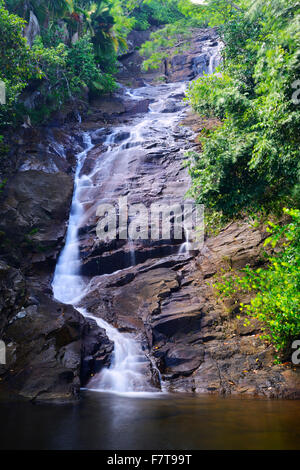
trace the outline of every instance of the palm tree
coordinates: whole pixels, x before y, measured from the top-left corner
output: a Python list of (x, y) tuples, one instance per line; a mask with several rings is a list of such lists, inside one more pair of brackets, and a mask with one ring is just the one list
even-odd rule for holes
[(127, 49), (127, 44), (125, 39), (113, 29), (115, 22), (111, 12), (111, 8), (114, 3), (108, 4), (107, 0), (98, 0), (97, 2), (91, 1), (85, 11), (85, 16), (88, 30), (90, 31), (94, 45), (96, 55), (99, 59), (108, 54), (117, 53), (120, 48)]
[(13, 13), (17, 14), (27, 20), (29, 19), (30, 10), (32, 11), (38, 19), (40, 23), (48, 25), (49, 21), (54, 19), (61, 18), (66, 12), (68, 8), (67, 0), (6, 0), (6, 5), (9, 11)]
[(58, 20), (63, 20), (67, 25), (68, 30), (71, 36), (77, 32), (79, 36), (86, 32), (90, 32), (94, 46), (95, 54), (99, 62), (104, 66), (109, 58), (117, 54), (120, 49), (126, 50), (127, 44), (124, 37), (114, 29), (115, 19), (112, 13), (113, 7), (119, 4), (111, 0), (99, 0), (95, 1), (89, 0), (6, 0), (7, 7), (10, 11), (23, 17), (28, 21), (31, 10), (36, 16), (40, 24), (46, 29), (48, 29), (57, 23)]

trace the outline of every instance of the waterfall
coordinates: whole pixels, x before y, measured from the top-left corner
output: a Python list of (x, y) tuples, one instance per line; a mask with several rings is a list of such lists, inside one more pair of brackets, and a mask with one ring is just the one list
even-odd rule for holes
[(136, 264), (135, 248), (134, 241), (130, 239), (129, 240), (128, 245), (129, 243), (130, 257), (130, 261), (132, 266), (135, 266)]
[[(99, 327), (104, 328), (108, 337), (114, 344), (114, 352), (111, 367), (103, 370), (88, 383), (88, 389), (102, 392), (110, 392), (122, 394), (147, 393), (157, 391), (146, 381), (146, 370), (149, 363), (140, 345), (131, 334), (121, 333), (115, 328), (103, 320), (92, 315), (85, 310), (77, 307), (78, 311), (86, 317), (94, 319)], [(90, 177), (81, 173), (86, 156), (93, 147), (89, 133), (84, 133), (83, 138), (86, 149), (77, 155), (77, 164), (74, 181), (74, 190), (66, 239), (65, 245), (58, 260), (55, 271), (52, 286), (54, 297), (61, 302), (76, 306), (84, 294), (85, 290), (85, 284), (80, 273), (80, 256), (78, 232), (84, 215), (84, 209), (80, 199), (81, 190), (86, 187), (86, 183), (90, 181)], [(107, 137), (106, 143), (109, 152), (114, 142), (114, 133)], [(133, 264), (136, 264), (133, 243), (130, 249)]]
[(210, 56), (208, 70), (208, 74), (211, 75), (215, 72), (216, 67), (220, 64), (221, 60), (221, 56), (220, 52), (221, 52), (223, 46), (222, 43), (219, 43), (217, 47), (215, 48)]
[[(145, 376), (149, 363), (138, 342), (134, 340), (130, 334), (124, 333), (121, 334), (118, 330), (103, 320), (93, 316), (87, 315), (96, 321), (99, 327), (104, 328), (109, 339), (114, 342), (114, 351), (111, 366), (102, 370), (101, 372), (91, 379), (88, 385), (89, 390), (101, 392), (111, 392), (119, 394), (144, 394), (148, 392), (153, 393), (154, 389), (148, 385), (145, 380)], [(81, 313), (86, 314), (83, 310), (79, 309)]]
[(54, 297), (58, 300), (64, 303), (69, 303), (75, 305), (82, 295), (84, 287), (83, 281), (80, 275), (80, 259), (78, 233), (83, 213), (83, 208), (80, 199), (80, 191), (84, 185), (87, 178), (86, 176), (80, 176), (81, 171), (86, 157), (88, 153), (93, 147), (89, 133), (83, 133), (83, 139), (86, 149), (77, 155), (77, 163), (74, 181), (74, 189), (68, 227), (65, 245), (58, 260), (55, 271), (52, 286)]
[[(185, 82), (154, 87), (146, 86), (131, 91), (126, 95), (133, 100), (142, 100), (156, 96), (156, 100), (149, 106), (149, 112), (143, 115), (137, 116), (129, 125), (125, 123), (116, 127), (107, 135), (100, 158), (92, 161), (93, 165), (88, 174), (82, 174), (85, 160), (87, 156), (93, 147), (91, 136), (87, 133), (83, 135), (85, 150), (77, 155), (77, 164), (74, 181), (74, 190), (65, 245), (58, 260), (52, 284), (54, 297), (61, 302), (71, 304), (85, 316), (94, 319), (98, 326), (105, 329), (108, 337), (114, 344), (114, 349), (111, 366), (100, 371), (88, 384), (88, 388), (92, 390), (124, 394), (158, 392), (150, 383), (150, 368), (155, 369), (143, 351), (140, 343), (133, 334), (119, 332), (116, 328), (84, 309), (79, 307), (80, 301), (87, 292), (87, 284), (81, 274), (81, 267), (79, 229), (87, 225), (89, 217), (94, 217), (99, 202), (95, 195), (101, 193), (102, 197), (109, 198), (120, 185), (134, 154), (142, 150), (145, 144), (150, 145), (153, 141), (153, 133), (158, 131), (161, 138), (166, 139), (180, 120), (185, 106), (175, 102), (174, 98), (183, 92), (186, 87)], [(128, 247), (132, 265), (136, 265), (134, 240), (128, 240)], [(130, 188), (123, 187), (125, 192)], [(188, 245), (188, 234), (185, 241)]]

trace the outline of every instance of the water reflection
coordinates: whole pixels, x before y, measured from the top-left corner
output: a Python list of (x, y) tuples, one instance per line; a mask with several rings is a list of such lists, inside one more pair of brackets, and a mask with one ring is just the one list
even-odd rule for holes
[(28, 403), (18, 403), (7, 405), (1, 404), (0, 449), (104, 449), (108, 450), (137, 449), (180, 450), (206, 449), (300, 449), (300, 439), (298, 402), (293, 401), (240, 399), (234, 398), (168, 396), (163, 395), (159, 398), (131, 398), (108, 394), (85, 392), (81, 404), (64, 406), (44, 405), (32, 405)]

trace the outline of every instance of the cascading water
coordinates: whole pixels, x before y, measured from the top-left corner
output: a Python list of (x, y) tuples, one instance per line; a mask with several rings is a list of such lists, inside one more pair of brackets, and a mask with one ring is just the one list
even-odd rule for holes
[(80, 274), (80, 261), (78, 237), (78, 231), (83, 213), (83, 207), (80, 201), (80, 191), (87, 181), (87, 176), (79, 176), (86, 156), (93, 146), (89, 134), (85, 133), (83, 136), (84, 145), (87, 147), (84, 151), (77, 155), (77, 163), (74, 181), (74, 191), (70, 214), (67, 234), (65, 246), (61, 254), (57, 263), (52, 284), (54, 297), (58, 300), (64, 303), (70, 303), (74, 305), (81, 296), (84, 288), (84, 284)]
[[(134, 340), (131, 335), (125, 333), (121, 334), (118, 330), (102, 320), (93, 316), (89, 316), (97, 322), (98, 326), (105, 329), (108, 337), (114, 342), (114, 352), (111, 367), (103, 370), (89, 381), (89, 389), (101, 392), (106, 392), (108, 391), (121, 394), (128, 394), (150, 392), (155, 391), (145, 382), (145, 373), (148, 366), (148, 362), (138, 342)], [(82, 314), (85, 312), (81, 310)]]
[(135, 249), (133, 240), (129, 240), (128, 245), (129, 243), (130, 257), (130, 261), (132, 266), (135, 266), (136, 264), (136, 262)]
[[(133, 121), (130, 125), (117, 128), (107, 136), (101, 158), (96, 160), (89, 175), (81, 174), (85, 160), (93, 146), (90, 135), (86, 132), (83, 136), (86, 149), (77, 156), (77, 165), (75, 174), (74, 191), (65, 246), (58, 260), (52, 284), (54, 297), (61, 302), (71, 304), (77, 308), (84, 316), (92, 318), (97, 322), (98, 326), (105, 329), (109, 338), (114, 344), (114, 350), (111, 367), (103, 370), (93, 378), (88, 385), (91, 390), (111, 392), (124, 394), (133, 393), (149, 392), (153, 393), (154, 389), (147, 378), (147, 372), (150, 362), (144, 353), (140, 344), (133, 335), (126, 333), (121, 333), (115, 328), (101, 319), (92, 315), (83, 308), (79, 308), (79, 303), (85, 293), (86, 284), (81, 274), (81, 265), (79, 243), (79, 228), (84, 226), (88, 219), (96, 213), (95, 187), (101, 188), (102, 194), (113, 194), (113, 188), (120, 186), (120, 175), (127, 169), (130, 159), (145, 145), (152, 144), (153, 132), (159, 131), (159, 135), (167, 139), (169, 134), (181, 118), (181, 105), (177, 102), (176, 112), (165, 108), (166, 101), (182, 94), (187, 86), (184, 82), (157, 87), (145, 86), (137, 90), (128, 91), (126, 95), (135, 101), (159, 95), (149, 107), (149, 113)], [(134, 241), (128, 242), (131, 259), (131, 265), (135, 265), (135, 258)], [(189, 248), (188, 233), (180, 252), (188, 252)], [(153, 362), (152, 369), (156, 369)]]
[(216, 68), (219, 64), (221, 60), (221, 56), (220, 53), (223, 45), (219, 44), (218, 45), (215, 49), (211, 55), (209, 60), (208, 73), (209, 75), (213, 74)]
[(185, 254), (189, 254), (190, 250), (190, 246), (189, 233), (187, 229), (184, 229), (185, 237), (185, 241), (180, 247), (178, 254), (180, 255)]

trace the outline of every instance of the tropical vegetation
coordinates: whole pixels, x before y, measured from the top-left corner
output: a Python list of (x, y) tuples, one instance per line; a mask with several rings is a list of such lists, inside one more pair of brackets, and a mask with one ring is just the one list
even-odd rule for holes
[[(178, 0), (9, 0), (0, 0), (0, 47), (2, 52), (0, 59), (0, 80), (5, 83), (7, 98), (6, 105), (0, 108), (0, 128), (19, 122), (27, 113), (34, 122), (47, 118), (52, 111), (60, 107), (67, 101), (74, 101), (86, 88), (92, 93), (104, 93), (113, 91), (116, 87), (115, 74), (117, 70), (118, 56), (127, 51), (127, 35), (133, 28), (146, 29), (151, 26), (164, 24), (183, 16), (178, 7)], [(27, 89), (40, 90), (38, 112), (22, 98), (22, 92)], [(37, 29), (32, 45), (25, 39), (26, 28), (33, 23)]]
[(271, 235), (266, 239), (265, 246), (271, 244), (273, 249), (279, 245), (281, 249), (278, 254), (268, 255), (268, 265), (266, 269), (260, 268), (253, 270), (247, 267), (238, 274), (224, 274), (215, 286), (221, 297), (230, 297), (234, 295), (252, 293), (251, 303), (245, 304), (241, 303), (240, 310), (249, 317), (253, 317), (261, 321), (265, 330), (263, 338), (273, 343), (278, 351), (287, 359), (289, 358), (292, 342), (300, 337), (300, 230), (300, 211), (284, 209), (284, 213), (290, 217), (290, 221), (282, 226), (270, 221), (267, 229)]
[[(258, 210), (263, 206), (274, 206), (276, 202), (282, 205), (299, 200), (299, 153), (300, 137), (299, 133), (300, 115), (299, 100), (293, 99), (300, 71), (300, 6), (298, 1), (270, 0), (262, 2), (258, 0), (244, 0), (234, 3), (214, 0), (209, 2), (211, 13), (210, 25), (217, 25), (225, 46), (223, 50), (223, 63), (218, 73), (211, 76), (204, 76), (192, 83), (188, 92), (188, 99), (194, 109), (202, 116), (218, 118), (222, 124), (211, 132), (204, 132), (200, 139), (202, 146), (201, 156), (194, 154), (190, 166), (193, 183), (191, 193), (208, 207), (229, 216), (237, 215), (245, 210)], [(225, 3), (229, 7), (225, 11)]]

